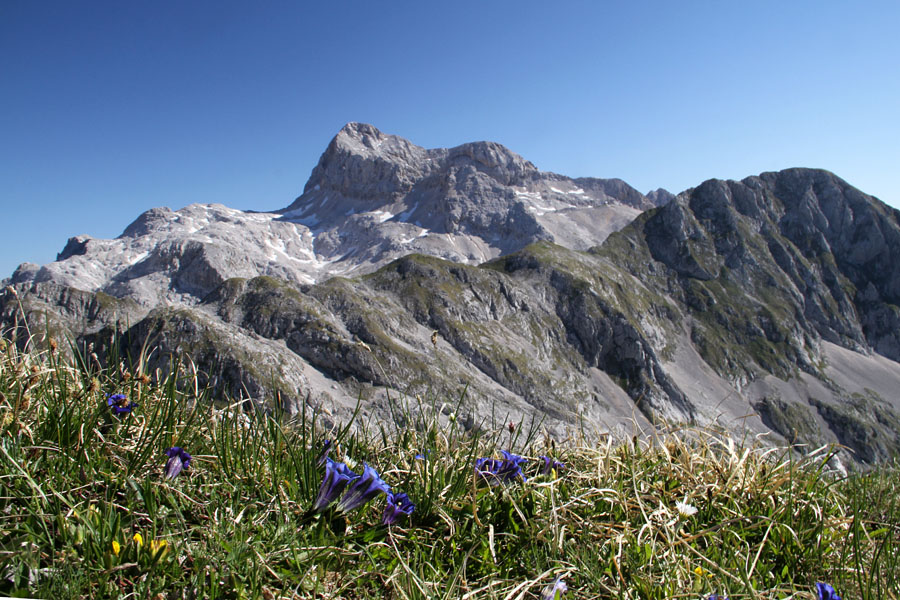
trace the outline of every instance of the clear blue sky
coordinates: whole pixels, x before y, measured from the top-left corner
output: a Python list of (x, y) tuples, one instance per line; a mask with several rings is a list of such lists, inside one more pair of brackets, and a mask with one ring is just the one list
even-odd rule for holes
[(900, 205), (900, 2), (789, 1), (731, 2), (532, 2), (528, 1), (384, 2), (335, 2), (192, 0), (1, 0), (0, 11), (0, 278), (22, 261), (50, 262), (72, 234), (115, 237), (144, 210), (162, 205), (177, 209), (194, 202), (220, 202), (236, 208), (270, 210), (286, 206), (297, 196), (331, 137), (348, 121), (364, 121), (429, 148), (487, 139), (501, 142), (542, 168), (572, 176), (620, 177), (644, 192), (662, 186), (676, 193), (712, 177), (735, 178), (795, 166), (823, 167), (894, 206)]

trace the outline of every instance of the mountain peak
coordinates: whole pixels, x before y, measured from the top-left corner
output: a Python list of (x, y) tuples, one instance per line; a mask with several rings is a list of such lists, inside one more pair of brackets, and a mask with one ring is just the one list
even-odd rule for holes
[[(352, 121), (344, 126), (332, 140), (306, 183), (303, 194), (287, 207), (278, 211), (284, 220), (314, 228), (318, 232), (328, 229), (340, 232), (336, 239), (369, 239), (372, 219), (403, 229), (390, 235), (406, 240), (398, 252), (429, 244), (417, 250), (467, 262), (479, 262), (547, 238), (581, 250), (594, 246), (635, 217), (640, 211), (657, 205), (620, 179), (573, 179), (558, 174), (541, 172), (535, 165), (496, 141), (475, 141), (448, 148), (425, 149), (401, 137), (384, 133), (371, 125)], [(434, 236), (465, 236), (475, 245), (465, 249), (452, 239)], [(316, 247), (321, 251), (333, 236), (325, 235)]]
[(351, 122), (344, 126), (332, 140), (313, 171), (304, 189), (304, 193), (320, 188), (334, 190), (344, 195), (365, 198), (375, 194), (381, 195), (390, 194), (392, 190), (407, 190), (413, 181), (422, 175), (421, 170), (425, 155), (424, 149), (399, 136), (384, 134), (373, 126), (365, 123)]
[(378, 137), (383, 137), (386, 135), (371, 124), (359, 122), (349, 122), (344, 125), (338, 133), (337, 136), (344, 136), (360, 138), (367, 136)]
[(409, 142), (398, 136), (385, 134), (375, 127), (369, 124), (356, 122), (349, 122), (334, 137), (329, 149), (333, 146), (337, 149), (366, 154), (379, 151), (386, 141), (391, 145), (413, 145)]
[(526, 176), (539, 173), (538, 169), (529, 161), (499, 143), (488, 141), (481, 141), (463, 144), (445, 151), (441, 150), (432, 151), (436, 154), (446, 154), (447, 161), (456, 162), (468, 160), (474, 163), (478, 169), (486, 172), (506, 185), (515, 185), (520, 183)]
[[(458, 172), (462, 170), (472, 170), (480, 172), (504, 186), (522, 186), (529, 180), (540, 176), (540, 171), (530, 162), (501, 144), (490, 141), (469, 142), (450, 148), (425, 149), (402, 137), (384, 133), (372, 125), (358, 122), (349, 122), (336, 134), (321, 157), (304, 188), (304, 195), (312, 191), (327, 190), (345, 196), (369, 201), (377, 198), (392, 201), (408, 193), (414, 184), (439, 172)], [(293, 209), (296, 203), (284, 210)]]

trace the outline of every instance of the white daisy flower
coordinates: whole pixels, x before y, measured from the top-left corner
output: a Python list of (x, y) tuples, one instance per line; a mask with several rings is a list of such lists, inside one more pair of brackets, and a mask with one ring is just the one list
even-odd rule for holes
[(676, 501), (676, 509), (681, 516), (686, 517), (690, 517), (699, 512), (697, 508), (685, 502), (680, 501)]

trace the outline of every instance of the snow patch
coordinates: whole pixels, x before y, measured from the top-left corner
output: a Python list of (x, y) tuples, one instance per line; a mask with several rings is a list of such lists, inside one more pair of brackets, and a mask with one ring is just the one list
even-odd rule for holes
[(134, 265), (145, 259), (150, 253), (146, 251), (133, 256), (128, 259), (128, 266)]
[[(275, 253), (286, 254), (286, 247), (284, 242), (281, 238), (275, 237), (273, 242), (273, 238), (266, 238), (264, 241), (265, 245), (274, 251)], [(273, 256), (268, 257), (273, 260), (276, 258)]]
[(420, 203), (416, 202), (412, 207), (402, 213), (399, 214), (399, 220), (404, 221), (408, 221), (409, 218), (418, 207)]
[(424, 229), (416, 235), (412, 237), (398, 239), (397, 242), (398, 244), (403, 245), (409, 244), (417, 239), (427, 236), (431, 231)]
[(313, 214), (298, 220), (296, 222), (305, 226), (310, 227), (315, 227), (322, 221), (315, 212)]
[(542, 206), (534, 204), (536, 205), (527, 206), (527, 210), (533, 213), (537, 216), (541, 216), (547, 213), (551, 212), (555, 212), (558, 210), (553, 207)]
[(311, 207), (311, 203), (307, 203), (307, 204), (303, 206), (284, 213), (279, 216), (283, 219), (288, 220), (293, 219), (303, 214), (308, 211)]

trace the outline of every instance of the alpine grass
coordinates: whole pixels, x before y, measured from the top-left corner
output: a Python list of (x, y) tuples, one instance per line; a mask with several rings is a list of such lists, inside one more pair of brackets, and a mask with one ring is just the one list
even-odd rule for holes
[(742, 446), (720, 431), (679, 428), (625, 441), (579, 435), (560, 443), (540, 434), (539, 426), (484, 423), (468, 430), (423, 399), (394, 399), (398, 426), (324, 428), (312, 407), (291, 416), (212, 396), (186, 361), (167, 374), (146, 372), (143, 356), (131, 360), (110, 351), (103, 367), (90, 350), (73, 349), (67, 360), (54, 343), (40, 351), (6, 338), (0, 346), (0, 595), (46, 598), (410, 598), (710, 598), (817, 598), (818, 583), (828, 583), (844, 598), (900, 598), (900, 492), (895, 465), (843, 477), (827, 469), (829, 448), (810, 451), (803, 457), (773, 448)]

